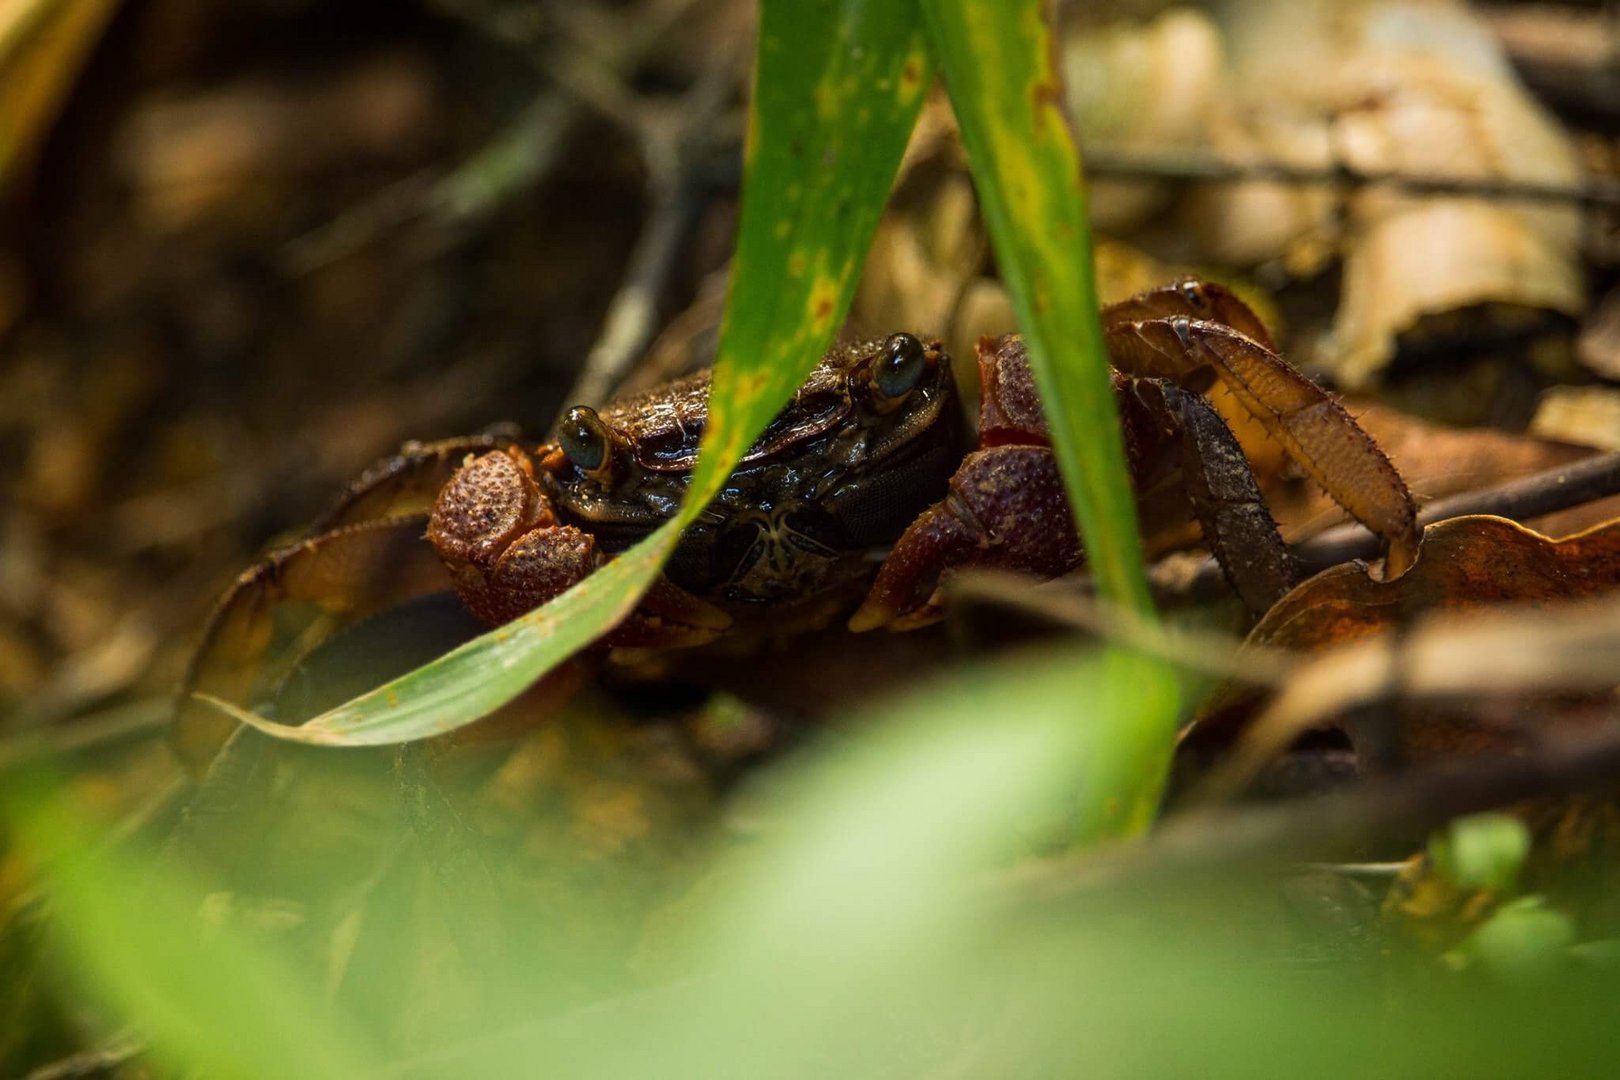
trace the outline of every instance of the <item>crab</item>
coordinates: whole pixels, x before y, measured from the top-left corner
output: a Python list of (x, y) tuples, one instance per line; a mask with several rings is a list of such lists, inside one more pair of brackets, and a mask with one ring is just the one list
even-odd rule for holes
[[(637, 650), (691, 647), (744, 633), (780, 636), (846, 616), (851, 630), (913, 629), (941, 618), (944, 583), (959, 568), (989, 566), (1056, 578), (1084, 563), (1023, 342), (1016, 334), (979, 342), (978, 362), (983, 394), (975, 446), (964, 454), (964, 427), (950, 360), (940, 343), (903, 332), (833, 348), (747, 453), (722, 492), (684, 534), (661, 577), (603, 645)], [(186, 692), (197, 689), (242, 701), (286, 673), (266, 675), (270, 615), (291, 600), (303, 600), (324, 617), (302, 628), (290, 655), (336, 624), (352, 623), (395, 601), (450, 587), (482, 625), (500, 625), (558, 596), (674, 515), (687, 488), (705, 426), (709, 377), (703, 373), (601, 408), (572, 407), (553, 440), (533, 449), (505, 432), (408, 448), (364, 475), (305, 540), (275, 553), (241, 577), (217, 610), (187, 679)], [(1103, 327), (1141, 516), (1192, 516), (1249, 610), (1262, 613), (1301, 577), (1269, 514), (1240, 444), (1202, 392), (1220, 382), (1317, 484), (1385, 542), (1384, 577), (1400, 577), (1416, 560), (1420, 536), (1412, 498), (1394, 467), (1339, 403), (1277, 354), (1262, 321), (1232, 291), (1187, 278), (1103, 309)], [(220, 732), (189, 710), (200, 745), (216, 741)]]

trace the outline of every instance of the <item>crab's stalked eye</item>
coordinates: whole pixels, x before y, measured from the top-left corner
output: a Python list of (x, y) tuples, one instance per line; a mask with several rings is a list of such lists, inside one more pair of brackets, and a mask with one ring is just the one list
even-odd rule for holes
[(926, 367), (926, 351), (917, 337), (907, 333), (895, 333), (886, 340), (882, 354), (875, 364), (873, 378), (877, 390), (886, 397), (893, 399), (903, 397), (918, 385)]
[(606, 427), (593, 409), (583, 406), (575, 406), (569, 410), (560, 428), (558, 440), (562, 450), (574, 465), (585, 472), (599, 470), (607, 459), (609, 444)]
[(1209, 304), (1209, 299), (1203, 282), (1195, 278), (1184, 278), (1177, 282), (1176, 286), (1188, 304), (1195, 310), (1201, 311), (1207, 308)]

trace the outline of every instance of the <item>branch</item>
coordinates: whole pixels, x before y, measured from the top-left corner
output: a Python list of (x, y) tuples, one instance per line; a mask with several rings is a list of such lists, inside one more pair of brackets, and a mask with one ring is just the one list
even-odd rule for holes
[[(1620, 452), (1601, 454), (1492, 487), (1439, 499), (1419, 509), (1418, 520), (1424, 526), (1453, 517), (1487, 513), (1521, 522), (1620, 493)], [(1350, 560), (1377, 558), (1381, 548), (1379, 539), (1358, 523), (1332, 528), (1294, 547), (1304, 573), (1313, 574)], [(1150, 583), (1159, 602), (1198, 602), (1220, 598), (1228, 589), (1222, 569), (1212, 556), (1206, 556), (1190, 569), (1161, 562), (1149, 569)]]
[[(306, 274), (357, 251), (388, 231), (425, 217), (453, 236), (486, 219), (516, 195), (533, 189), (554, 167), (575, 125), (590, 107), (602, 110), (602, 102), (581, 93), (580, 79), (562, 79), (539, 90), (515, 117), (474, 153), (445, 170), (427, 169), (389, 186), (286, 244), (278, 261), (288, 277)], [(590, 55), (591, 66), (620, 79), (638, 69), (665, 43), (668, 29), (694, 5), (696, 0), (665, 0), (640, 19), (625, 15), (622, 27), (611, 35), (567, 36), (567, 25), (556, 29), (564, 38), (553, 51), (561, 56)], [(586, 66), (583, 59), (549, 64), (538, 48), (544, 30), (555, 29), (542, 19), (490, 20), (481, 10), (442, 0), (449, 13), (466, 19), (490, 39), (523, 52), (551, 79), (569, 68)], [(625, 43), (607, 53), (598, 47), (604, 40)]]
[(608, 305), (601, 330), (569, 392), (563, 398), (564, 410), (578, 404), (600, 405), (649, 346), (657, 329), (660, 304), (687, 240), (698, 221), (703, 205), (699, 193), (705, 185), (699, 174), (700, 144), (729, 100), (737, 65), (730, 62), (711, 66), (672, 112), (642, 110), (628, 118), (641, 139), (647, 170), (648, 221), (636, 243), (623, 281)]
[(1356, 188), (1372, 186), (1394, 187), (1414, 194), (1454, 195), (1529, 202), (1546, 202), (1620, 208), (1620, 182), (1590, 177), (1583, 186), (1461, 177), (1425, 176), (1383, 171), (1362, 171), (1342, 162), (1328, 168), (1294, 166), (1277, 161), (1231, 162), (1212, 157), (1132, 152), (1105, 148), (1086, 148), (1086, 169), (1089, 176), (1130, 180), (1170, 180), (1212, 182), (1264, 181), (1293, 184), (1325, 184)]

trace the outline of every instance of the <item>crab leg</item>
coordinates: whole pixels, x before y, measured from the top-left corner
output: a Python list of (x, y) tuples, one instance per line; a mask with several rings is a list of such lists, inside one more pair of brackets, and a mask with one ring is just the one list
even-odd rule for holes
[(318, 535), (346, 525), (406, 513), (425, 512), (430, 509), (439, 491), (470, 455), (488, 452), (514, 444), (518, 436), (517, 428), (503, 424), (476, 435), (445, 439), (431, 443), (407, 442), (398, 453), (372, 465), (347, 487), (331, 508), (311, 525), (309, 535)]
[[(857, 632), (884, 626), (900, 631), (936, 621), (942, 610), (944, 571), (968, 566), (1015, 570), (1050, 579), (1079, 567), (1083, 555), (1068, 513), (1055, 457), (1046, 445), (1009, 445), (1004, 442), (970, 454), (952, 480), (948, 497), (923, 513), (896, 544), (862, 606), (848, 624)], [(1300, 579), (1299, 567), (1278, 533), (1239, 443), (1207, 400), (1171, 384), (1143, 380), (1120, 400), (1127, 439), (1142, 446), (1167, 439), (1180, 449), (1181, 479), (1211, 550), (1250, 612), (1261, 614)], [(986, 408), (1004, 424), (1019, 407), (1003, 398), (1004, 383), (1018, 384), (1018, 357), (1007, 355), (1005, 338)]]
[(1303, 577), (1298, 562), (1281, 538), (1238, 441), (1209, 402), (1170, 383), (1145, 380), (1135, 385), (1135, 399), (1181, 447), (1181, 483), (1196, 513), (1207, 544), (1231, 584), (1253, 616), (1262, 615)]
[(420, 538), (425, 518), (419, 514), (351, 524), (277, 550), (238, 578), (211, 616), (179, 690), (173, 734), (178, 755), (188, 767), (200, 773), (238, 724), (194, 697), (197, 692), (252, 706), (271, 694), (313, 644), (394, 605), (447, 588), (442, 567)]
[(1218, 377), (1279, 442), (1294, 460), (1348, 512), (1385, 541), (1387, 580), (1401, 576), (1415, 562), (1421, 536), (1412, 499), (1402, 479), (1378, 447), (1336, 400), (1262, 344), (1229, 325), (1179, 316), (1112, 322), (1105, 326), (1105, 339), (1115, 364), (1130, 374), (1168, 379), (1197, 391)]
[(1268, 349), (1275, 350), (1269, 331), (1254, 310), (1234, 293), (1222, 286), (1195, 278), (1187, 277), (1143, 292), (1125, 300), (1108, 305), (1100, 312), (1104, 328), (1127, 323), (1180, 316), (1218, 323), (1230, 327)]

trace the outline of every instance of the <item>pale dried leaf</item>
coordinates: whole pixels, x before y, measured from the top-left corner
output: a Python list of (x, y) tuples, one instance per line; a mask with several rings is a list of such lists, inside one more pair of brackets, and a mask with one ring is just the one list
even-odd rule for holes
[[(1204, 147), (1212, 108), (1224, 91), (1224, 60), (1219, 32), (1208, 14), (1186, 7), (1170, 9), (1146, 24), (1116, 23), (1096, 28), (1072, 27), (1061, 46), (1066, 101), (1082, 142), (1106, 145), (1112, 150), (1160, 151)], [(1166, 184), (1098, 182), (1089, 190), (1091, 218), (1098, 229), (1119, 230), (1137, 223), (1163, 204), (1172, 189)]]
[[(1218, 153), (1237, 162), (1267, 161), (1302, 167), (1504, 184), (1579, 185), (1582, 176), (1570, 140), (1524, 91), (1485, 26), (1461, 3), (1408, 0), (1279, 4), (1236, 0), (1224, 9), (1234, 76), (1229, 116), (1210, 127)], [(1355, 189), (1340, 204), (1324, 187), (1283, 189), (1273, 182), (1220, 185), (1205, 193), (1193, 224), (1210, 254), (1223, 261), (1254, 262), (1279, 258), (1295, 273), (1315, 272), (1337, 246), (1346, 260), (1344, 293), (1331, 352), (1337, 378), (1349, 387), (1370, 384), (1393, 355), (1399, 336), (1415, 331), (1425, 317), (1480, 305), (1577, 314), (1586, 300), (1578, 265), (1579, 211), (1573, 205), (1406, 192), (1388, 185)]]
[(1540, 437), (1584, 444), (1609, 450), (1620, 450), (1620, 388), (1605, 386), (1555, 387), (1544, 393), (1531, 424), (1531, 433)]

